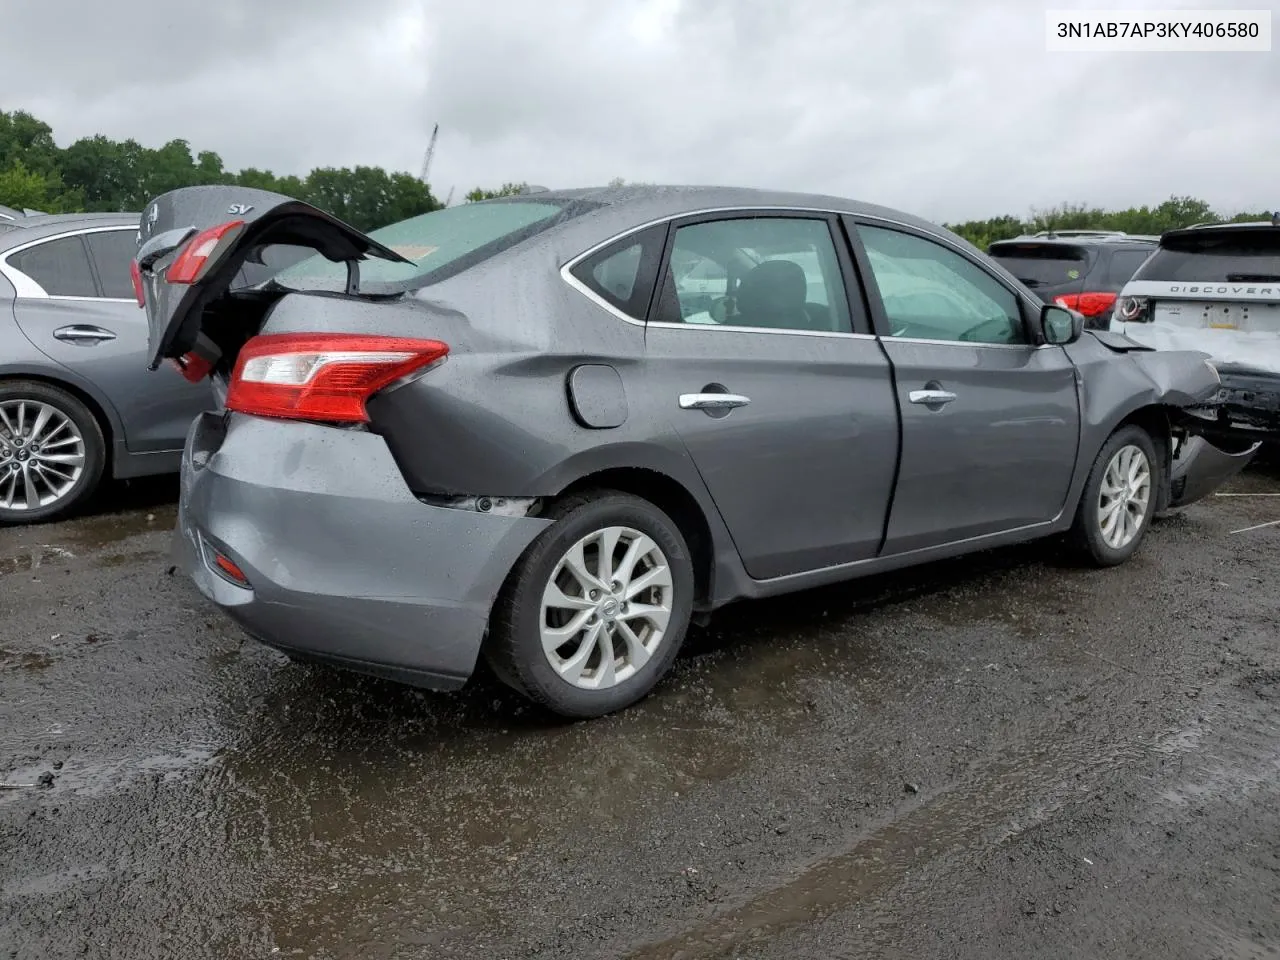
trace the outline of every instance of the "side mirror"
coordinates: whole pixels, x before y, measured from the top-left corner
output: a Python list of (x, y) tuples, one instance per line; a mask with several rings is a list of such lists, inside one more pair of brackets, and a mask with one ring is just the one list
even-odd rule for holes
[(1040, 316), (1040, 327), (1045, 343), (1053, 345), (1066, 345), (1077, 341), (1083, 333), (1084, 325), (1084, 318), (1082, 314), (1063, 307), (1050, 304), (1043, 307)]

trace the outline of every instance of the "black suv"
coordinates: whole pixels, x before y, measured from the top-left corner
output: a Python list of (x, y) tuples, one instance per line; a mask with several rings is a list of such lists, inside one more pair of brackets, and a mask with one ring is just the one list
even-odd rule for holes
[(1064, 230), (1048, 232), (992, 243), (986, 252), (1047, 303), (1053, 302), (1084, 314), (1086, 327), (1096, 329), (1106, 328), (1119, 292), (1158, 245), (1158, 237), (1102, 231)]

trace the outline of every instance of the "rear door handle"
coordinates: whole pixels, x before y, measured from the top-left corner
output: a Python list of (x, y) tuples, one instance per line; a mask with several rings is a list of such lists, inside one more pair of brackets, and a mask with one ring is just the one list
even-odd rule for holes
[(711, 410), (729, 410), (749, 404), (750, 400), (745, 396), (726, 393), (693, 393), (680, 395), (679, 402), (680, 409)]
[(115, 339), (116, 335), (110, 331), (100, 327), (89, 325), (72, 325), (59, 328), (52, 333), (53, 337), (63, 341), (89, 345)]
[(913, 390), (909, 394), (909, 401), (914, 404), (935, 405), (944, 405), (957, 399), (957, 394), (948, 391), (936, 389)]

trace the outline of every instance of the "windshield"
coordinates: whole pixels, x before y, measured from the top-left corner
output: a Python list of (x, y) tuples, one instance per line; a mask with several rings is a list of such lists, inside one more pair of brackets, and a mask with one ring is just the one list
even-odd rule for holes
[(1002, 266), (1030, 288), (1068, 285), (1079, 281), (1087, 271), (1087, 252), (1081, 248), (1058, 244), (1024, 244), (996, 243), (989, 248), (990, 255)]
[[(374, 287), (412, 289), (460, 272), (584, 210), (583, 205), (549, 201), (492, 201), (465, 204), (428, 213), (369, 232), (368, 236), (412, 261), (410, 264), (371, 258), (360, 263), (360, 289)], [(346, 266), (316, 254), (280, 271), (273, 279), (277, 284), (297, 289), (343, 290), (346, 282)]]
[(1166, 282), (1187, 281), (1230, 282), (1273, 282), (1280, 277), (1280, 230), (1261, 229), (1248, 232), (1243, 230), (1214, 232), (1206, 229), (1202, 235), (1170, 237), (1135, 274), (1134, 279)]

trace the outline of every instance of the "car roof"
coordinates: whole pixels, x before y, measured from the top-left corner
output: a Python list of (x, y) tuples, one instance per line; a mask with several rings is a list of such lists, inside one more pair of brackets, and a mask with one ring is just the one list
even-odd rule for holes
[(25, 216), (11, 221), (0, 219), (0, 249), (6, 249), (30, 241), (82, 228), (120, 226), (124, 227), (137, 226), (141, 215), (132, 213), (77, 213), (73, 214), (45, 214)]
[(959, 239), (955, 234), (935, 223), (895, 209), (836, 196), (741, 187), (694, 185), (656, 185), (644, 184), (558, 190), (535, 190), (515, 196), (487, 202), (536, 202), (543, 199), (562, 202), (583, 201), (595, 204), (636, 224), (722, 209), (761, 208), (808, 209), (864, 216), (896, 222), (938, 235)]

